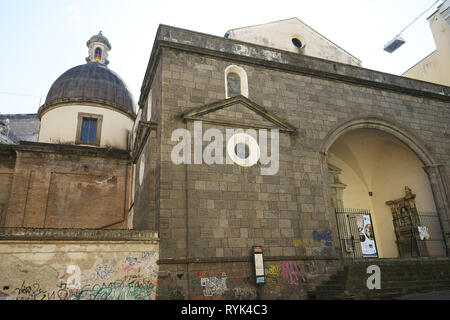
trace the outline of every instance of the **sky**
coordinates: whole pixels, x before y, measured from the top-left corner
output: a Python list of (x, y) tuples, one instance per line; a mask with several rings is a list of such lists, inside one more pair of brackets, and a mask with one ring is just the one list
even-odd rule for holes
[(427, 19), (443, 1), (437, 3), (401, 34), (407, 42), (391, 55), (383, 50), (384, 45), (388, 42), (433, 4), (436, 0), (261, 0), (229, 0), (225, 1), (207, 0), (37, 0), (0, 0), (0, 114), (36, 113), (46, 96), (53, 82), (68, 69), (84, 63), (88, 53), (86, 41), (101, 30), (111, 43), (112, 49), (109, 54), (109, 68), (119, 74), (126, 83), (137, 103), (158, 26), (163, 24), (218, 36), (222, 36), (231, 29), (296, 17), (362, 61), (364, 68), (400, 75), (436, 49)]

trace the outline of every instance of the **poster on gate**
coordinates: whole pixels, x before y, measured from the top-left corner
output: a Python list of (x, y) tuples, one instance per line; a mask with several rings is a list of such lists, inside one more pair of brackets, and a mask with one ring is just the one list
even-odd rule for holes
[(378, 257), (375, 241), (372, 223), (370, 215), (357, 215), (356, 218), (359, 235), (362, 252), (362, 257)]

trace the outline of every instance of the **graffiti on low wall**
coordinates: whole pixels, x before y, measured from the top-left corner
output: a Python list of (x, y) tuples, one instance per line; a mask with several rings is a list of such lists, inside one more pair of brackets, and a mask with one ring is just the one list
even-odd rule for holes
[[(147, 252), (127, 253), (115, 253), (110, 257), (106, 254), (86, 254), (86, 258), (81, 261), (76, 261), (67, 257), (59, 259), (59, 263), (52, 263), (37, 268), (35, 263), (24, 262), (17, 258), (2, 259), (0, 263), (0, 288), (4, 289), (0, 294), (0, 300), (124, 300), (150, 300), (156, 298), (158, 271), (156, 261), (158, 255), (154, 252)], [(103, 262), (99, 257), (103, 257)]]
[(281, 263), (281, 267), (283, 278), (287, 280), (289, 284), (298, 285), (299, 283), (299, 279), (301, 279), (301, 281), (306, 282), (306, 280), (304, 276), (300, 271), (299, 267), (297, 265), (296, 261), (286, 261)]
[(331, 247), (333, 243), (332, 244), (332, 239), (331, 232), (329, 229), (325, 229), (323, 230), (317, 231), (313, 231), (313, 238), (316, 242), (317, 241), (323, 242), (324, 245), (328, 247)]
[(210, 278), (201, 278), (201, 286), (204, 287), (203, 291), (203, 295), (207, 297), (218, 296), (223, 296), (226, 291), (228, 290), (226, 282), (227, 282), (227, 278), (225, 277), (212, 277)]
[(201, 288), (202, 295), (194, 298), (195, 299), (218, 299), (243, 300), (254, 299), (256, 295), (256, 292), (251, 283), (250, 269), (246, 265), (245, 267), (233, 265), (224, 266), (219, 268), (212, 266), (201, 264), (193, 264), (193, 276), (190, 282), (191, 289), (198, 290)]
[(276, 265), (269, 265), (265, 268), (266, 280), (266, 285), (280, 285), (286, 283), (289, 285), (294, 285), (298, 286), (301, 282), (306, 283), (307, 282), (305, 274), (301, 269), (301, 266), (295, 261), (284, 261), (280, 262), (280, 266)]

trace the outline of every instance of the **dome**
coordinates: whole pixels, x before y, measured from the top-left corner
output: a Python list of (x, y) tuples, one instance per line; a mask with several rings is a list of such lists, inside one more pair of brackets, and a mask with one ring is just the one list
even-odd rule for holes
[(40, 116), (45, 109), (60, 103), (92, 103), (101, 104), (109, 108), (113, 108), (130, 115), (135, 116), (134, 102), (131, 94), (124, 82), (116, 73), (112, 71), (106, 66), (98, 62), (89, 62), (89, 63), (77, 66), (68, 70), (64, 73), (54, 82), (49, 91), (44, 104), (39, 111)]

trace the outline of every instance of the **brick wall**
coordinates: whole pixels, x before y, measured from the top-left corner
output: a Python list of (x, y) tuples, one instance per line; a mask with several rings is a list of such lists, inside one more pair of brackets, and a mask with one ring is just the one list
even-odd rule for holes
[(56, 228), (126, 228), (126, 218), (127, 194), (129, 186), (129, 168), (126, 157), (110, 155), (110, 157), (97, 153), (89, 153), (78, 151), (57, 151), (48, 145), (46, 149), (25, 147), (16, 147), (17, 156), (10, 186), (10, 196), (7, 203), (7, 210), (4, 216), (3, 227)]

